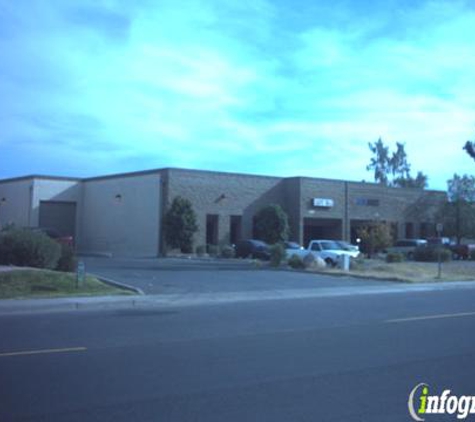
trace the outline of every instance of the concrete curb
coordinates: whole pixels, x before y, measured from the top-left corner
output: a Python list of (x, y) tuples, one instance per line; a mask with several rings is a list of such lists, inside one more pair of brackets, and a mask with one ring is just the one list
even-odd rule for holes
[(56, 313), (78, 311), (91, 311), (116, 309), (134, 307), (143, 300), (146, 300), (147, 296), (119, 296), (69, 297), (47, 298), (23, 299), (10, 299), (0, 300), (0, 316), (16, 315), (41, 313)]
[(123, 283), (97, 275), (92, 273), (87, 274), (96, 278), (100, 281), (111, 286), (127, 290), (140, 295), (145, 295), (144, 291), (142, 289)]
[(443, 279), (439, 280), (435, 278), (434, 279), (418, 280), (412, 280), (396, 276), (381, 276), (370, 274), (360, 274), (349, 271), (347, 272), (335, 270), (325, 271), (314, 271), (302, 269), (295, 269), (288, 267), (269, 267), (265, 270), (274, 271), (282, 271), (294, 273), (298, 273), (320, 275), (339, 278), (350, 278), (376, 281), (380, 281), (404, 284), (409, 284), (416, 285), (420, 284), (441, 283), (475, 283), (475, 278), (459, 279)]
[(462, 290), (475, 290), (475, 283), (459, 282), (447, 282), (439, 284), (433, 283), (414, 285), (396, 283), (385, 287), (378, 286), (331, 288), (307, 289), (295, 289), (268, 291), (259, 291), (237, 292), (231, 295), (227, 292), (191, 294), (177, 294), (134, 296), (75, 297), (38, 299), (12, 299), (0, 300), (0, 316), (40, 313), (50, 313), (80, 311), (114, 311), (123, 309), (152, 308), (167, 309), (189, 307), (223, 305), (264, 301), (307, 299), (321, 299), (356, 296), (413, 293), (432, 291), (436, 292)]

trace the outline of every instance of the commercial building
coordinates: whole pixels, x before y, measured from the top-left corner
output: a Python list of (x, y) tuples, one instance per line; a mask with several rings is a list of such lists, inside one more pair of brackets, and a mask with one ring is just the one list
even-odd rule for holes
[(304, 177), (277, 177), (171, 168), (80, 179), (32, 175), (18, 178), (0, 180), (0, 226), (12, 223), (18, 226), (55, 228), (64, 235), (73, 235), (79, 252), (88, 253), (104, 253), (119, 256), (157, 256), (163, 251), (162, 216), (174, 197), (179, 196), (190, 199), (198, 219), (199, 230), (195, 236), (194, 245), (235, 243), (239, 239), (253, 237), (253, 217), (260, 208), (269, 204), (279, 204), (288, 213), (292, 239), (304, 245), (311, 239), (322, 238), (355, 240), (358, 227), (372, 221), (384, 221), (392, 224), (394, 238), (428, 237), (435, 233), (435, 213), (439, 204), (446, 200), (445, 192), (416, 189), (390, 188), (376, 184)]

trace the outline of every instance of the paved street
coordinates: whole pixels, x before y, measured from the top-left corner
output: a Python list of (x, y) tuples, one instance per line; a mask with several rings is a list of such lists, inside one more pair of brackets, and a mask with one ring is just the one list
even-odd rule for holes
[[(465, 288), (289, 299), (192, 306), (154, 306), (47, 314), (3, 315), (0, 319), (2, 338), (0, 349), (0, 421), (125, 421), (273, 421), (410, 421), (407, 409), (408, 392), (420, 382), (427, 382), (434, 392), (448, 388), (458, 395), (475, 395), (475, 338), (475, 288), (468, 283)], [(428, 416), (426, 420), (446, 420)]]

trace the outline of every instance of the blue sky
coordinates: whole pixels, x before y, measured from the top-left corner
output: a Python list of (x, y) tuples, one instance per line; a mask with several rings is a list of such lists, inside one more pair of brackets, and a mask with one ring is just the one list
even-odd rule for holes
[(475, 140), (475, 5), (469, 1), (393, 1), (238, 0), (189, 0), (19, 1), (0, 0), (0, 178), (36, 173), (57, 175), (88, 176), (164, 167), (180, 167), (287, 176), (295, 175), (371, 181), (373, 175), (365, 170), (371, 156), (367, 144), (381, 137), (387, 144), (404, 141), (414, 174), (418, 169), (428, 174), (430, 188), (444, 189), (453, 172), (475, 174), (475, 164), (461, 149), (466, 140)]

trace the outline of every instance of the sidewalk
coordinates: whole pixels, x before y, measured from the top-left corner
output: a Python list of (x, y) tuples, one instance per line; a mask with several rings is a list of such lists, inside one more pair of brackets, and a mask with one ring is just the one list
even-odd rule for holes
[(475, 289), (475, 282), (457, 282), (428, 283), (420, 284), (391, 284), (387, 286), (359, 286), (301, 289), (270, 290), (260, 291), (230, 292), (196, 293), (150, 295), (83, 297), (75, 297), (47, 299), (12, 299), (0, 300), (0, 315), (11, 315), (37, 313), (83, 311), (95, 311), (142, 307), (174, 308), (179, 307), (220, 305), (256, 301), (306, 299), (315, 298), (325, 298), (361, 295), (395, 294), (411, 292), (415, 293), (433, 291)]

